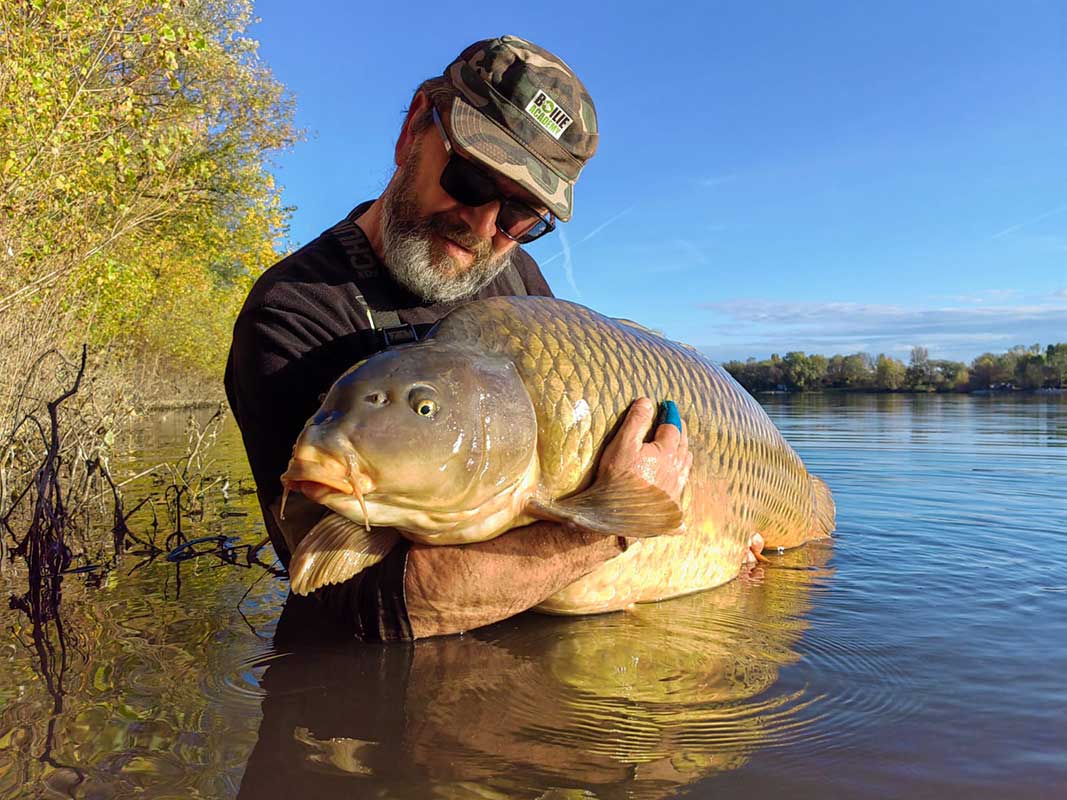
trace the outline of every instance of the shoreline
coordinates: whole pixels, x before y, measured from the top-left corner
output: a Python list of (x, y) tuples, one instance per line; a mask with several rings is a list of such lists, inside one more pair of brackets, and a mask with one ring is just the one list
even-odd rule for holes
[(906, 389), (895, 390), (872, 388), (837, 388), (803, 389), (790, 389), (778, 390), (772, 389), (748, 390), (752, 395), (801, 395), (846, 394), (895, 395), (966, 395), (989, 396), (1028, 395), (1059, 395), (1067, 396), (1067, 388), (1009, 389), (993, 389), (953, 390), (942, 391), (932, 390), (927, 391)]

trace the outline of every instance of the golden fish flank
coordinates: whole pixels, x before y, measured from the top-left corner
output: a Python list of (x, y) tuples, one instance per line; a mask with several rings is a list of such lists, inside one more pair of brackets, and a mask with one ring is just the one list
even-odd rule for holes
[[(482, 541), (537, 519), (559, 520), (583, 530), (642, 538), (625, 552), (538, 606), (553, 613), (585, 613), (609, 610), (713, 587), (735, 577), (753, 533), (760, 533), (769, 547), (791, 547), (832, 532), (835, 508), (826, 484), (810, 474), (756, 401), (723, 370), (694, 351), (632, 323), (609, 319), (579, 305), (549, 298), (492, 298), (467, 304), (444, 318), (425, 341), (377, 354), (340, 377), (299, 438), (282, 484), (339, 513), (311, 531), (296, 549), (290, 567), (293, 590), (300, 594), (348, 578), (381, 558), (397, 540), (391, 531), (365, 530), (363, 525), (392, 527), (413, 541), (439, 545)], [(662, 492), (638, 480), (606, 492), (590, 485), (602, 447), (632, 401), (638, 396), (675, 400), (686, 422), (693, 465), (680, 508)], [(685, 533), (674, 536), (656, 535), (678, 529), (684, 523)]]

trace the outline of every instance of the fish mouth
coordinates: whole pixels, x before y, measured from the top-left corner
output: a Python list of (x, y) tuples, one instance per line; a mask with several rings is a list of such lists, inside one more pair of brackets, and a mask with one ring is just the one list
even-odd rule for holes
[(306, 445), (296, 448), (285, 473), (281, 477), (283, 492), (280, 514), (281, 519), (285, 519), (284, 510), (287, 498), (291, 491), (298, 491), (314, 502), (322, 504), (332, 495), (341, 494), (356, 498), (363, 512), (366, 528), (370, 529), (363, 495), (374, 489), (373, 481), (359, 466), (355, 453), (347, 453), (345, 460)]
[(312, 499), (318, 499), (314, 495), (338, 492), (348, 495), (356, 494), (356, 488), (343, 464), (337, 464), (342, 471), (340, 475), (336, 471), (326, 469), (322, 464), (293, 458), (289, 463), (287, 470), (281, 477), (282, 484), (286, 489), (306, 494)]
[(287, 480), (282, 483), (286, 492), (299, 492), (312, 501), (320, 504), (331, 495), (339, 493), (350, 496), (354, 494), (348, 484), (342, 485), (338, 482), (326, 482), (310, 480)]

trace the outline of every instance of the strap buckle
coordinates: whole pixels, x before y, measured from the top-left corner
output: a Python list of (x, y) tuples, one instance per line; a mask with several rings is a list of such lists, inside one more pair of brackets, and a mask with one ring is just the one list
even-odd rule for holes
[(380, 329), (381, 336), (384, 343), (384, 347), (388, 347), (410, 343), (418, 341), (419, 337), (414, 325), (410, 324), (406, 324), (398, 326)]

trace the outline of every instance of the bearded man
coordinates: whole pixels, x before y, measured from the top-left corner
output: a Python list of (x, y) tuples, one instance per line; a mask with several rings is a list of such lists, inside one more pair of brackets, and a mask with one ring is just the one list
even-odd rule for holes
[[(396, 170), (381, 198), (360, 204), (343, 220), (263, 274), (255, 284), (235, 324), (225, 381), (231, 408), (240, 427), (272, 544), (284, 566), (306, 531), (328, 512), (306, 501), (298, 509), (290, 498), (285, 521), (279, 516), (280, 480), (297, 436), (331, 384), (354, 363), (389, 345), (413, 340), (463, 300), (504, 295), (552, 295), (535, 261), (518, 246), (551, 232), (557, 220), (570, 220), (574, 182), (598, 144), (595, 110), (586, 89), (562, 59), (523, 39), (506, 36), (469, 45), (441, 76), (425, 81), (415, 93), (395, 147)], [(310, 601), (361, 639), (405, 639), (462, 631), (502, 619), (531, 607), (618, 554), (627, 544), (619, 538), (577, 534), (552, 523), (536, 523), (488, 542), (459, 546), (398, 545), (385, 559), (346, 582), (316, 590)], [(655, 412), (652, 402), (637, 400), (600, 461), (602, 480), (633, 470), (678, 498), (690, 464), (679, 423), (659, 425), (653, 441), (645, 442)]]

